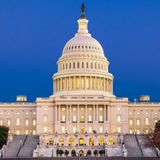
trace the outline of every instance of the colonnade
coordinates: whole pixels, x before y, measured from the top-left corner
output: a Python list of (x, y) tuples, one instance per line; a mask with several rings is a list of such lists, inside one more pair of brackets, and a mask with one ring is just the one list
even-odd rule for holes
[[(90, 122), (99, 121), (101, 122), (108, 121), (108, 107), (105, 105), (56, 105), (55, 108), (55, 120), (58, 121), (63, 121), (65, 120), (67, 123), (67, 121), (74, 122), (74, 121), (78, 123), (82, 122), (81, 116), (84, 116), (84, 118), (83, 122)], [(76, 119), (73, 119), (73, 116), (76, 116)], [(63, 120), (63, 116), (65, 116), (65, 119), (64, 118)], [(100, 116), (102, 117), (100, 120)], [(90, 115), (91, 117), (91, 118), (89, 117)]]
[(78, 90), (96, 90), (105, 91), (111, 93), (113, 92), (113, 83), (112, 79), (105, 78), (93, 76), (72, 76), (70, 77), (63, 77), (55, 79), (54, 80), (54, 93), (61, 91)]

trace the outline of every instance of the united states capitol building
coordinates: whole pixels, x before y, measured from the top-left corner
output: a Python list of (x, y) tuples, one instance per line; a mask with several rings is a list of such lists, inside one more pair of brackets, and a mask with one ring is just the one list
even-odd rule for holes
[(83, 4), (81, 14), (78, 20), (78, 29), (74, 36), (66, 43), (63, 49), (62, 54), (57, 63), (58, 67), (58, 71), (53, 74), (53, 95), (46, 98), (37, 98), (35, 103), (31, 103), (27, 102), (27, 97), (23, 96), (17, 96), (17, 101), (13, 103), (0, 103), (0, 124), (9, 127), (9, 135), (29, 135), (31, 134), (40, 136), (40, 145), (52, 145), (66, 147), (70, 147), (81, 146), (85, 148), (108, 145), (114, 145), (123, 142), (123, 135), (128, 134), (146, 134), (152, 131), (155, 124), (159, 119), (160, 115), (160, 103), (156, 103), (150, 102), (150, 96), (140, 96), (139, 101), (129, 102), (128, 98), (120, 98), (115, 95), (114, 96), (113, 85), (114, 76), (109, 72), (109, 62), (100, 43), (94, 38), (92, 36), (88, 30), (88, 21), (85, 14)]

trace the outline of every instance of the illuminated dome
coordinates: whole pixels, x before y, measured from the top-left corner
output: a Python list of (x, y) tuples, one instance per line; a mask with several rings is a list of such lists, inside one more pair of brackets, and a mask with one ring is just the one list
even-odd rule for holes
[(101, 96), (105, 95), (109, 96), (113, 96), (113, 76), (108, 70), (109, 63), (105, 55), (102, 47), (100, 43), (95, 39), (91, 35), (88, 31), (88, 21), (86, 17), (84, 12), (84, 8), (82, 8), (81, 16), (78, 20), (78, 30), (74, 37), (69, 40), (66, 44), (63, 49), (62, 55), (59, 59), (57, 63), (58, 67), (58, 72), (53, 75), (54, 87), (54, 96), (59, 96), (80, 95), (78, 96), (87, 95), (97, 95)]
[(100, 43), (89, 34), (81, 34), (77, 33), (74, 37), (67, 42), (63, 50), (63, 54), (68, 54), (72, 53), (71, 54), (76, 52), (77, 53), (81, 52), (82, 54), (85, 53), (89, 53), (87, 52), (91, 53), (102, 54), (102, 55), (104, 54), (103, 49)]

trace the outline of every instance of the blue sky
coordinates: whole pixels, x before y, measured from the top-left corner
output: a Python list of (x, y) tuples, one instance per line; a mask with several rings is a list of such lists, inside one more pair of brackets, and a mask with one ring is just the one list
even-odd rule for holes
[[(68, 40), (74, 35), (77, 30), (77, 20), (80, 14), (80, 6), (83, 0), (22, 0), (0, 0), (0, 101), (15, 101), (16, 95), (27, 95), (30, 101), (34, 101), (36, 97), (46, 97), (52, 94), (52, 76), (57, 70), (56, 62), (61, 55), (63, 47)], [(131, 101), (135, 98), (138, 98), (142, 94), (150, 94), (153, 101), (160, 101), (160, 27), (160, 0), (84, 0), (86, 7), (86, 14), (89, 21), (89, 31), (103, 46), (105, 54), (110, 62), (109, 70), (114, 76), (114, 92), (117, 97), (128, 97)]]

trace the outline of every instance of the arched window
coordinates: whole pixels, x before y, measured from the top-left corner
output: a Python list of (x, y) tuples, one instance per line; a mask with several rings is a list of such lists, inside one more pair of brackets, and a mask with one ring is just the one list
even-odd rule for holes
[(84, 68), (84, 62), (82, 62), (82, 68)]
[(100, 69), (100, 64), (98, 64), (98, 69)]
[(77, 64), (77, 68), (79, 68), (79, 61)]
[(44, 122), (47, 122), (48, 117), (46, 116), (48, 115), (44, 115), (43, 118)]
[(75, 61), (73, 64), (73, 68), (75, 68)]
[(86, 64), (86, 68), (88, 68), (88, 61)]
[(64, 139), (63, 138), (59, 138), (59, 143), (60, 145), (64, 145)]
[(91, 62), (91, 70), (93, 68), (93, 64)]
[(66, 64), (66, 70), (68, 67), (67, 62)]
[(74, 139), (75, 138), (71, 137), (69, 139), (69, 144), (70, 146), (74, 146)]

